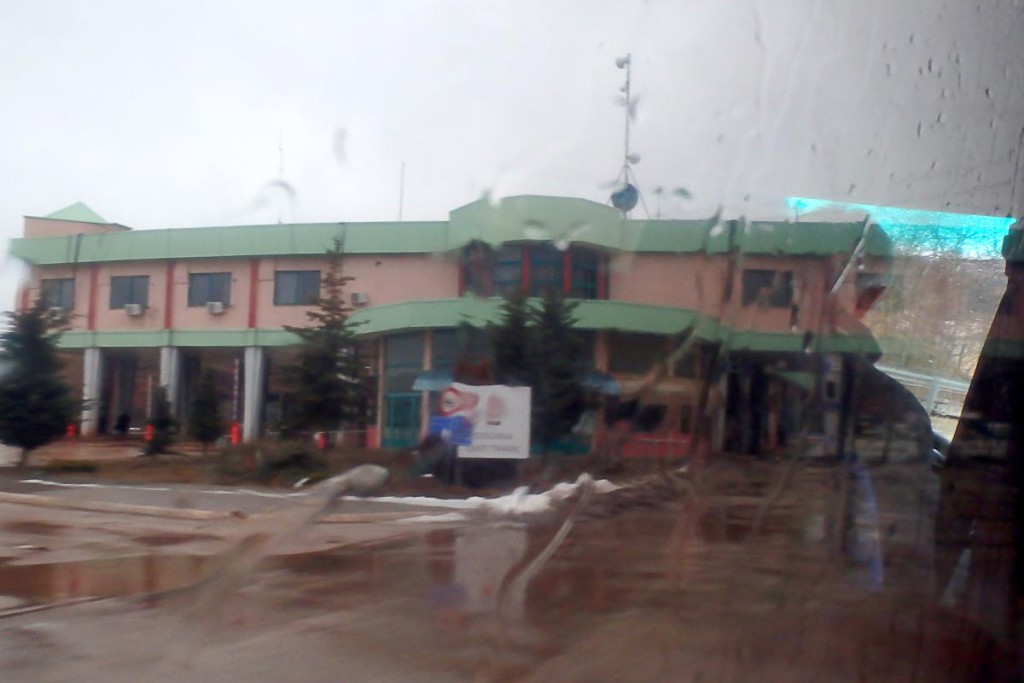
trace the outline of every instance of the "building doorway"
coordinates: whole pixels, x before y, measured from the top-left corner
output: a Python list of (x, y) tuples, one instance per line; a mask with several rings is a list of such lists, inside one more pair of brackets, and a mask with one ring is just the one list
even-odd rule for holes
[(381, 445), (385, 448), (411, 448), (417, 444), (421, 427), (420, 420), (420, 414), (421, 396), (420, 392), (397, 392), (384, 395), (384, 426)]

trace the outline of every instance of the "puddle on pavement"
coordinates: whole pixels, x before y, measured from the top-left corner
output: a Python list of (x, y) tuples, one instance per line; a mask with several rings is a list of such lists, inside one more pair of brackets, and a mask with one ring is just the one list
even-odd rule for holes
[(15, 597), (33, 603), (46, 603), (83, 598), (105, 598), (146, 594), (175, 589), (193, 584), (202, 577), (210, 563), (209, 556), (178, 554), (142, 554), (136, 555), (62, 562), (27, 562), (0, 565), (0, 594)]
[[(758, 535), (747, 539), (759, 507), (748, 493), (693, 501), (675, 499), (578, 522), (562, 543), (555, 544), (560, 518), (531, 523), (494, 519), (453, 527), (425, 528), (400, 540), (272, 558), (246, 577), (205, 627), (215, 636), (199, 638), (188, 660), (235, 661), (262, 656), (265, 638), (284, 644), (292, 657), (307, 662), (288, 680), (315, 680), (325, 662), (347, 662), (356, 656), (375, 658), (388, 680), (460, 680), (495, 683), (681, 680), (999, 680), (995, 668), (1006, 654), (977, 626), (937, 604), (933, 586), (930, 532), (921, 526), (926, 513), (881, 516), (888, 533), (882, 588), (865, 581), (866, 564), (831, 554), (828, 488), (811, 472), (814, 493), (780, 500), (760, 521)], [(209, 568), (204, 558), (173, 552), (176, 538), (150, 539), (169, 549), (160, 554), (48, 567), (0, 566), (0, 592), (38, 601), (85, 595), (129, 595), (196, 584)], [(128, 605), (124, 613), (87, 621), (98, 632), (126, 624), (143, 609)], [(914, 500), (901, 480), (891, 490), (881, 478), (875, 482), (879, 495)], [(123, 653), (113, 652), (93, 658), (94, 671), (113, 671)], [(181, 620), (172, 609), (149, 609), (152, 619)], [(164, 642), (139, 646), (161, 653)]]
[(36, 520), (21, 520), (4, 523), (1, 527), (6, 533), (26, 534), (50, 536), (59, 534), (66, 530), (67, 526), (54, 523)]

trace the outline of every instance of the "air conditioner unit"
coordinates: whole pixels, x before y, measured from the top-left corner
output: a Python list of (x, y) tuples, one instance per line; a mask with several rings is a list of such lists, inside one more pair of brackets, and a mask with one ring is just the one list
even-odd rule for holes
[(220, 315), (224, 313), (225, 307), (223, 303), (215, 301), (211, 301), (206, 304), (207, 310), (211, 315)]
[(365, 292), (352, 292), (350, 298), (351, 303), (355, 305), (364, 305), (368, 304), (369, 300), (368, 294)]
[(133, 317), (140, 316), (143, 312), (143, 307), (139, 304), (127, 304), (124, 309), (126, 314)]

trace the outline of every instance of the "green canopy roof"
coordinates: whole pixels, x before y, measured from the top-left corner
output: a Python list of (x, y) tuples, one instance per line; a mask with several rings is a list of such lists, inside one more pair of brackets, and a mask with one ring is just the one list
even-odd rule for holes
[[(451, 211), (449, 221), (368, 222), (358, 223), (337, 222), (122, 231), (114, 233), (11, 240), (10, 254), (36, 265), (78, 263), (195, 258), (237, 258), (322, 254), (335, 237), (343, 237), (348, 254), (414, 254), (451, 252), (476, 239), (496, 246), (509, 242), (552, 242), (561, 248), (571, 242), (615, 251), (723, 254), (729, 247), (729, 233), (736, 235), (736, 246), (748, 254), (815, 256), (849, 252), (863, 234), (863, 223), (813, 223), (721, 221), (718, 215), (699, 220), (626, 220), (613, 208), (584, 199), (559, 197), (519, 196), (492, 202), (485, 198)], [(51, 214), (50, 218), (106, 223), (102, 218), (80, 203)], [(891, 242), (880, 228), (870, 227), (866, 253), (881, 256), (891, 254)]]
[(881, 357), (882, 350), (875, 338), (869, 335), (852, 336), (842, 335), (830, 335), (822, 338), (819, 345), (812, 341), (811, 349), (804, 349), (804, 335), (795, 333), (781, 333), (746, 331), (739, 331), (730, 333), (722, 327), (723, 333), (721, 339), (729, 350), (774, 353), (799, 353), (804, 351), (827, 353), (861, 353), (874, 357)]
[(82, 202), (77, 202), (47, 215), (43, 218), (102, 224), (108, 224), (108, 221)]
[[(362, 309), (353, 314), (351, 320), (359, 325), (355, 330), (361, 335), (413, 329), (455, 327), (463, 323), (479, 327), (499, 320), (502, 298), (465, 298), (412, 301)], [(577, 321), (576, 328), (586, 330), (612, 330), (657, 334), (677, 334), (695, 325), (701, 338), (712, 340), (718, 336), (718, 326), (714, 321), (694, 311), (678, 308), (611, 301), (584, 300), (579, 302), (573, 314)], [(540, 299), (531, 299), (532, 305), (537, 305)]]
[(9, 253), (31, 263), (41, 265), (70, 263), (74, 254), (77, 263), (199, 258), (247, 258), (263, 256), (322, 255), (336, 237), (343, 239), (346, 253), (357, 254), (434, 253), (444, 251), (444, 222), (404, 222), (400, 223), (323, 223), (142, 230), (64, 237), (17, 239), (11, 241)]

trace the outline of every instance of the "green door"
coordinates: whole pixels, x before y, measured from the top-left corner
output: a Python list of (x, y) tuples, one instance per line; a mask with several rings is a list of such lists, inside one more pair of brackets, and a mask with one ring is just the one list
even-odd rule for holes
[(420, 430), (420, 410), (421, 396), (419, 392), (395, 393), (386, 394), (384, 398), (385, 412), (384, 428), (381, 445), (385, 448), (411, 448), (417, 444)]

